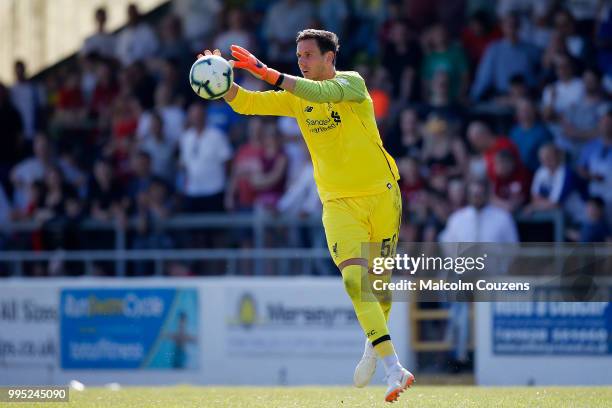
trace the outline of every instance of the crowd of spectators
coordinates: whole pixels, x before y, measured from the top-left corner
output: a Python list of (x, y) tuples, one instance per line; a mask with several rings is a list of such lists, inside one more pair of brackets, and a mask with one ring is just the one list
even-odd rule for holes
[[(369, 87), (384, 144), (399, 164), (405, 213), (402, 240), (437, 241), (453, 215), (470, 205), (469, 184), (486, 181), (484, 204), (511, 216), (528, 217), (541, 212), (562, 211), (568, 221), (567, 240), (586, 242), (611, 240), (612, 214), (612, 6), (608, 1), (501, 0), (403, 1), (318, 0), (239, 1), (235, 2), (176, 0), (171, 11), (154, 24), (142, 16), (135, 5), (128, 6), (126, 26), (114, 34), (106, 30), (106, 9), (95, 11), (95, 33), (86, 39), (73, 64), (63, 65), (32, 80), (22, 60), (15, 63), (15, 82), (10, 85), (0, 84), (0, 221), (36, 221), (42, 226), (56, 225), (55, 234), (37, 233), (28, 243), (33, 249), (80, 248), (83, 242), (73, 236), (82, 220), (91, 219), (123, 225), (132, 218), (140, 225), (129, 245), (134, 248), (169, 248), (177, 243), (151, 226), (157, 221), (179, 213), (247, 213), (286, 214), (292, 217), (316, 217), (321, 213), (309, 158), (294, 119), (246, 116), (236, 115), (226, 103), (200, 101), (188, 86), (187, 73), (196, 54), (205, 48), (219, 48), (227, 58), (230, 43), (242, 45), (279, 70), (296, 74), (295, 37), (300, 28), (322, 28), (337, 32), (342, 42), (336, 68), (359, 71)], [(236, 81), (250, 90), (268, 89), (264, 83), (236, 70)]]

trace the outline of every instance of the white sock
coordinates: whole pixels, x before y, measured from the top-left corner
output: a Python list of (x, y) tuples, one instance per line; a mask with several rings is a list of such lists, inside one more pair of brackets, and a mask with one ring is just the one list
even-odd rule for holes
[(398, 357), (396, 353), (394, 353), (390, 355), (383, 358), (383, 362), (385, 369), (387, 375), (396, 370), (400, 368), (401, 368)]

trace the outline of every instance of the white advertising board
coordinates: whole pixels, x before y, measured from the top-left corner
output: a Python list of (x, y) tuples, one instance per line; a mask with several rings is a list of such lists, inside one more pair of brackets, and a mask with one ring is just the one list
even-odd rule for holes
[[(99, 385), (111, 382), (136, 385), (189, 383), (194, 384), (261, 385), (351, 384), (354, 367), (361, 355), (365, 338), (355, 318), (352, 307), (339, 278), (295, 278), (280, 278), (110, 279), (9, 280), (0, 289), (0, 384), (65, 384), (74, 379), (90, 385)], [(199, 323), (197, 331), (192, 337), (197, 337), (198, 361), (191, 369), (97, 368), (67, 368), (62, 366), (61, 347), (69, 330), (61, 329), (62, 313), (60, 306), (62, 293), (77, 293), (86, 299), (85, 289), (91, 290), (100, 307), (102, 291), (111, 289), (122, 293), (135, 287), (139, 290), (169, 288), (197, 290)], [(391, 335), (404, 362), (410, 367), (407, 307), (406, 303), (396, 303), (390, 321)], [(373, 383), (382, 381), (383, 371), (380, 366)]]

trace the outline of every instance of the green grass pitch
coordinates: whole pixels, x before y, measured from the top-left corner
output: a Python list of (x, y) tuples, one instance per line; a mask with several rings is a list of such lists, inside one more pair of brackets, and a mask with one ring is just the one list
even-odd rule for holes
[[(195, 407), (260, 407), (265, 408), (278, 407), (357, 408), (362, 407), (366, 408), (395, 406), (440, 408), (447, 407), (457, 408), (464, 407), (513, 407), (549, 407), (553, 408), (566, 407), (612, 407), (612, 387), (506, 387), (444, 386), (416, 386), (403, 393), (399, 400), (392, 405), (383, 401), (384, 387), (370, 387), (363, 389), (344, 387), (209, 387), (184, 386), (164, 387), (128, 387), (113, 391), (102, 388), (89, 388), (81, 392), (71, 390), (69, 403), (26, 404), (29, 406), (58, 408), (63, 407), (96, 408), (109, 407), (117, 408), (138, 407), (182, 408)], [(0, 406), (16, 406), (21, 404), (6, 404)]]

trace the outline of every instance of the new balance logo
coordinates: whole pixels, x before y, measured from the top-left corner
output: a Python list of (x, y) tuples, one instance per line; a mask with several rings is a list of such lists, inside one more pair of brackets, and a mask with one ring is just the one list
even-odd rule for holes
[(377, 333), (376, 330), (372, 330), (366, 333), (366, 334), (368, 338), (375, 335)]
[(336, 123), (341, 123), (341, 119), (338, 113), (334, 111), (332, 111), (331, 114), (331, 116), (335, 122)]
[(307, 106), (304, 110), (304, 112), (312, 112), (313, 108), (313, 106)]
[(334, 257), (336, 257), (337, 259), (338, 255), (338, 246), (337, 242), (332, 246), (332, 250)]

